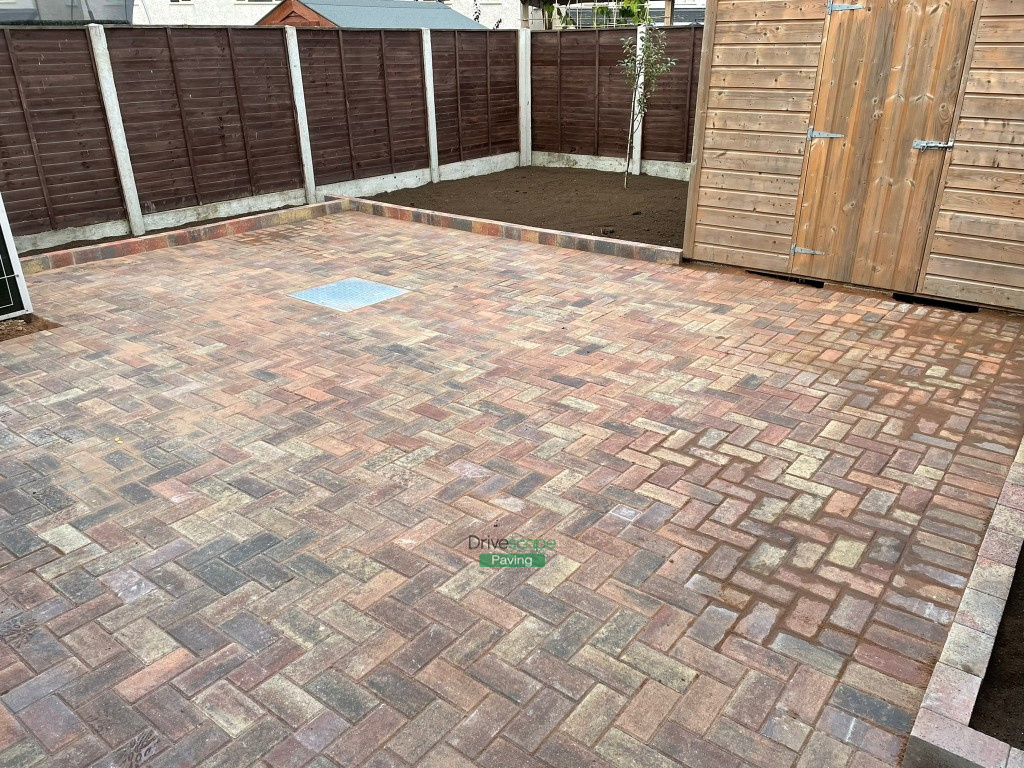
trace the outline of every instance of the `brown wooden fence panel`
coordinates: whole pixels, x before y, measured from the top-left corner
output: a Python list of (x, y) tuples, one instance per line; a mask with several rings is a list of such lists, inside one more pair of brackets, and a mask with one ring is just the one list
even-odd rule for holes
[(106, 29), (107, 42), (135, 179), (143, 212), (149, 213), (197, 205), (200, 201), (194, 179), (184, 121), (180, 108), (175, 71), (168, 43), (169, 29), (132, 27)]
[(667, 55), (677, 60), (676, 65), (660, 78), (644, 119), (641, 153), (643, 160), (690, 162), (694, 127), (699, 65), (703, 27), (690, 26), (665, 28)]
[(242, 122), (227, 29), (187, 28), (169, 29), (173, 59), (182, 101), (182, 111), (192, 153), (196, 184), (201, 203), (206, 203), (243, 198), (257, 193), (254, 175), (250, 171), (249, 150), (242, 128)]
[(331, 184), (354, 179), (351, 139), (348, 124), (348, 112), (345, 80), (341, 59), (342, 34), (339, 30), (299, 29), (297, 33), (315, 178), (318, 184)]
[(518, 119), (517, 40), (515, 31), (435, 31), (431, 35), (439, 162), (443, 164), (518, 151)]
[(595, 155), (598, 150), (597, 111), (598, 99), (597, 75), (599, 68), (599, 31), (572, 31), (557, 33), (561, 36), (559, 76), (559, 93), (561, 152), (576, 154)]
[(530, 48), (531, 52), (530, 72), (531, 82), (531, 136), (533, 151), (559, 152), (561, 147), (559, 105), (559, 66), (560, 32), (545, 33), (533, 32), (531, 36)]
[(461, 76), (459, 70), (459, 60), (456, 55), (456, 37), (458, 33), (453, 30), (432, 30), (431, 35), (431, 44), (435, 110), (438, 151), (438, 161), (442, 164), (457, 162), (464, 159), (464, 148), (460, 138), (460, 112), (459, 87), (461, 83)]
[(36, 163), (37, 158), (21, 101), (6, 36), (0, 35), (0, 94), (0, 144), (3, 148), (0, 154), (0, 182), (11, 226), (15, 234), (28, 234), (48, 230), (53, 226), (48, 210), (42, 170)]
[(599, 47), (599, 62), (600, 66), (598, 86), (598, 145), (596, 155), (625, 158), (627, 145), (630, 103), (632, 94), (629, 84), (619, 63), (623, 58), (623, 41), (628, 36), (635, 36), (635, 29), (605, 30), (600, 32)]
[[(531, 60), (533, 150), (625, 158), (627, 142), (631, 90), (619, 63), (623, 58), (623, 40), (636, 34), (635, 28), (532, 33)], [(644, 159), (686, 162), (690, 160), (696, 101), (702, 27), (664, 28), (667, 39), (668, 54), (679, 62), (661, 81), (645, 117), (641, 151)]]
[(488, 56), (490, 148), (491, 155), (515, 152), (519, 149), (518, 56), (517, 35), (515, 31), (484, 31), (488, 41)]
[(284, 34), (282, 29), (268, 28), (228, 29), (242, 122), (243, 134), (248, 150), (256, 194), (271, 193), (302, 188), (303, 182), (294, 107)]
[(390, 141), (395, 172), (415, 170), (429, 167), (429, 150), (427, 132), (425, 82), (423, 72), (422, 36), (419, 31), (391, 30), (380, 32), (384, 54), (384, 77), (387, 95)]
[(428, 167), (429, 159), (426, 130), (426, 112), (419, 31), (373, 31), (347, 30), (342, 33), (342, 54), (355, 173), (355, 178), (363, 178)]
[(0, 83), (5, 97), (0, 109), (0, 135), (4, 142), (0, 160), (0, 180), (14, 233), (18, 235), (124, 219), (125, 211), (86, 31), (85, 29), (6, 29), (0, 37)]

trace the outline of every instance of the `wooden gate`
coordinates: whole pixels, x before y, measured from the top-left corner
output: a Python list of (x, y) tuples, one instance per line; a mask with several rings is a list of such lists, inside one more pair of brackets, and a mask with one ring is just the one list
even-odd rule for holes
[(789, 271), (795, 274), (909, 292), (916, 292), (945, 155), (942, 145), (950, 141), (976, 0), (862, 0), (865, 6), (833, 4), (827, 18), (823, 54), (815, 92), (799, 195)]

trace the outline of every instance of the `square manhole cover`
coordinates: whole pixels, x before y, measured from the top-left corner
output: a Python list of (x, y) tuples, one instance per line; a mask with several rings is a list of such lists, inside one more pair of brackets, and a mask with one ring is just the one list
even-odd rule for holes
[(289, 294), (294, 298), (340, 311), (347, 312), (367, 306), (404, 294), (406, 290), (384, 284), (357, 278), (351, 278)]

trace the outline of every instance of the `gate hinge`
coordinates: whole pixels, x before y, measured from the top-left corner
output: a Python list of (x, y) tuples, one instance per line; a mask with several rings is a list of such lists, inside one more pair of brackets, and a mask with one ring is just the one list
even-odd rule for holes
[(828, 0), (825, 13), (830, 14), (836, 11), (840, 11), (861, 10), (865, 9), (865, 5), (842, 3), (836, 3), (832, 0)]
[(824, 252), (810, 249), (798, 246), (794, 244), (791, 247), (791, 254), (794, 255), (800, 254), (807, 255), (824, 255)]
[(913, 141), (912, 145), (914, 149), (922, 150), (937, 149), (946, 150), (951, 149), (954, 145), (954, 141), (943, 142), (931, 140), (918, 140)]
[(816, 138), (843, 138), (844, 134), (816, 130), (809, 126), (807, 133), (807, 138), (808, 140)]

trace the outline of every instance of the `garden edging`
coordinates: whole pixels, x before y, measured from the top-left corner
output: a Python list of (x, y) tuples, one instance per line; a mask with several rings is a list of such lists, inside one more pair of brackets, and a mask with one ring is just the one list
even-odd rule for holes
[(971, 717), (993, 649), (995, 639), (1007, 601), (1024, 535), (1024, 445), (1023, 441), (1009, 472), (998, 503), (988, 526), (975, 564), (940, 657), (933, 671), (906, 748), (903, 768), (1024, 768), (1024, 752), (970, 727)]
[(339, 203), (347, 210), (401, 220), (525, 242), (542, 244), (600, 254), (634, 259), (664, 264), (681, 264), (684, 260), (682, 249), (540, 228), (473, 217), (445, 213), (351, 197), (335, 197), (327, 196), (327, 200)]

